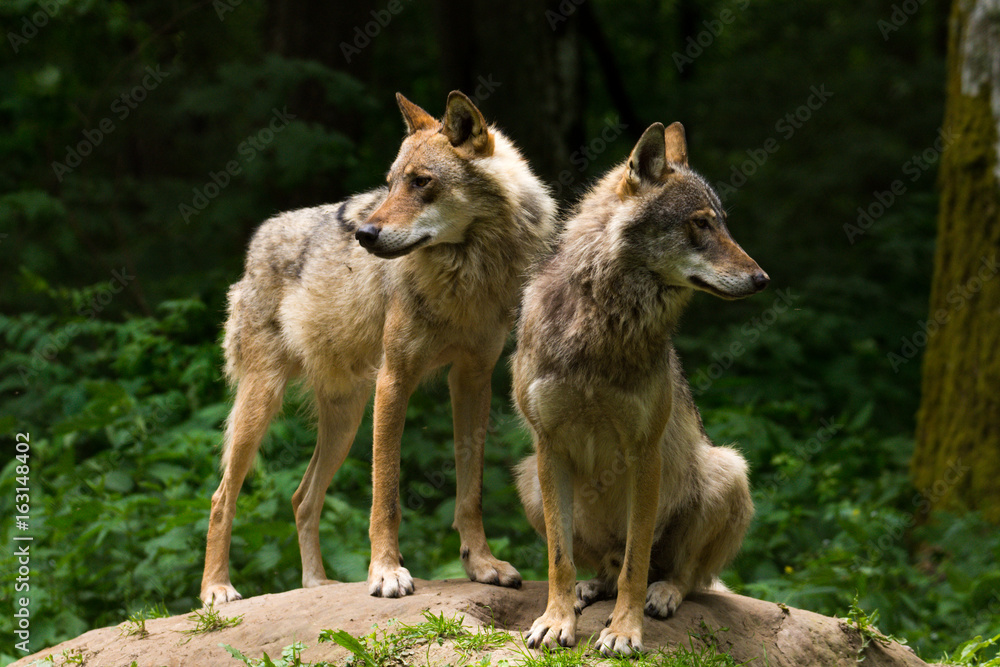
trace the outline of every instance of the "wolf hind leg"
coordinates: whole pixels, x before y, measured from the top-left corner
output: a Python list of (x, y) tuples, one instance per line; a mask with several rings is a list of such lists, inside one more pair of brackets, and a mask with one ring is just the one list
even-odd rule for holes
[(524, 458), (515, 468), (515, 475), (518, 494), (529, 522), (539, 535), (545, 538), (546, 534), (541, 487), (538, 476), (537, 454), (533, 454)]
[(317, 442), (312, 458), (299, 486), (292, 498), (302, 562), (302, 586), (306, 588), (331, 583), (326, 576), (319, 545), (319, 522), (327, 491), (333, 477), (344, 461), (350, 449), (364, 413), (364, 409), (371, 390), (370, 383), (354, 388), (353, 393), (334, 397), (319, 388), (314, 393), (318, 413)]
[(727, 590), (718, 577), (720, 573), (737, 555), (753, 516), (754, 509), (748, 481), (748, 467), (744, 458), (734, 449), (720, 446), (709, 449), (705, 458), (702, 519), (706, 534), (694, 556), (692, 579), (693, 588)]
[(597, 576), (592, 579), (578, 582), (576, 586), (576, 600), (575, 609), (579, 615), (586, 607), (598, 601), (614, 598), (618, 591), (618, 581), (621, 571), (623, 555), (623, 551), (616, 550), (599, 555), (595, 553), (590, 545), (581, 541), (577, 535), (575, 541), (574, 549), (579, 555), (578, 562), (597, 563)]
[(223, 472), (219, 487), (212, 497), (210, 518), (207, 538), (205, 564), (200, 596), (205, 605), (238, 600), (242, 598), (230, 582), (229, 560), (232, 526), (238, 496), (244, 480), (254, 461), (261, 442), (273, 417), (280, 407), (288, 377), (279, 369), (269, 372), (248, 372), (239, 380), (234, 405), (227, 422), (221, 465)]
[(587, 607), (595, 602), (612, 598), (616, 596), (617, 592), (617, 577), (610, 579), (603, 576), (599, 576), (589, 580), (577, 582), (576, 587), (576, 601), (574, 607), (578, 615)]
[(717, 575), (737, 554), (753, 514), (753, 506), (747, 479), (747, 464), (741, 455), (731, 448), (710, 446), (703, 452), (699, 473), (702, 477), (699, 496), (692, 507), (674, 517), (654, 551), (654, 559), (663, 577), (651, 583), (647, 590), (646, 612), (651, 616), (665, 618), (673, 614), (685, 596), (695, 589), (726, 590)]

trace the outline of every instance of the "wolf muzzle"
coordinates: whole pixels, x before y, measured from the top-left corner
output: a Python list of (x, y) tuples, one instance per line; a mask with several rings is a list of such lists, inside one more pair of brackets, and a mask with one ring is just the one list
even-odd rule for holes
[(373, 224), (366, 224), (359, 228), (355, 233), (355, 237), (362, 247), (369, 250), (373, 249), (377, 243), (379, 235), (381, 230)]
[(752, 275), (751, 279), (756, 292), (761, 291), (766, 288), (770, 281), (769, 277), (763, 270), (759, 270)]

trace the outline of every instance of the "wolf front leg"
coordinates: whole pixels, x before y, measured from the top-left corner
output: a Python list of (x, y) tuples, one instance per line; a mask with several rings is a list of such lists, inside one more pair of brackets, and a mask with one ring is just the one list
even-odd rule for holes
[(573, 646), (576, 642), (575, 580), (576, 570), (573, 558), (573, 479), (570, 465), (561, 452), (553, 452), (551, 444), (538, 436), (537, 447), (538, 474), (542, 497), (547, 541), (549, 582), (547, 607), (543, 615), (535, 621), (529, 633), (527, 643), (530, 649), (545, 646)]
[(626, 472), (628, 479), (628, 522), (625, 555), (618, 581), (618, 596), (609, 624), (602, 632), (596, 646), (606, 657), (615, 654), (627, 655), (643, 651), (642, 638), (642, 627), (652, 545), (658, 508), (661, 467), (662, 463), (658, 442), (646, 445), (646, 451), (637, 452), (638, 456), (631, 457)]
[(372, 506), (369, 531), (371, 546), (371, 559), (368, 579), (369, 595), (380, 597), (400, 597), (411, 594), (414, 589), (411, 575), (403, 565), (398, 540), (398, 532), (400, 521), (399, 481), (400, 475), (400, 446), (408, 401), (420, 377), (419, 373), (407, 372), (386, 362), (380, 370), (376, 382), (373, 441)]
[(456, 477), (456, 502), (454, 526), (460, 534), (461, 544), (460, 554), (465, 571), (471, 580), (483, 583), (518, 588), (521, 584), (521, 576), (512, 565), (493, 556), (487, 543), (482, 520), (482, 492), (484, 449), (489, 420), (492, 370), (496, 360), (492, 359), (466, 359), (455, 362), (449, 374), (449, 380), (454, 422)]

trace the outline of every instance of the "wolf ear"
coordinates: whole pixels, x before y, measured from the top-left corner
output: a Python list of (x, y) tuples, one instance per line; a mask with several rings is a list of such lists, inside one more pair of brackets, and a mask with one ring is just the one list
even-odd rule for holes
[(490, 134), (485, 119), (480, 111), (467, 96), (459, 91), (452, 91), (448, 96), (446, 112), (442, 124), (441, 133), (445, 135), (453, 146), (459, 149), (466, 150), (477, 156), (484, 157), (492, 155), (494, 147), (493, 138)]
[(664, 125), (658, 122), (651, 125), (642, 135), (628, 158), (624, 174), (617, 190), (619, 197), (623, 199), (636, 193), (643, 182), (659, 182), (671, 171), (667, 163)]
[(434, 129), (437, 125), (437, 120), (420, 107), (407, 99), (401, 93), (397, 92), (396, 99), (406, 125), (408, 134), (412, 134), (419, 130), (428, 129)]
[(684, 126), (679, 122), (675, 122), (664, 129), (665, 147), (666, 161), (688, 166), (688, 158)]

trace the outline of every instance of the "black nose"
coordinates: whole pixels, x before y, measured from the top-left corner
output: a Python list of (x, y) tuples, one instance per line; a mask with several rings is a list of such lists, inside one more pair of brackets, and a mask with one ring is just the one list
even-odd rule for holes
[(758, 271), (758, 272), (754, 274), (752, 278), (753, 284), (756, 290), (759, 291), (763, 290), (769, 283), (770, 280), (768, 275), (762, 271)]
[(356, 230), (355, 237), (362, 247), (366, 248), (371, 248), (376, 244), (380, 231), (380, 229), (371, 224), (367, 224)]

